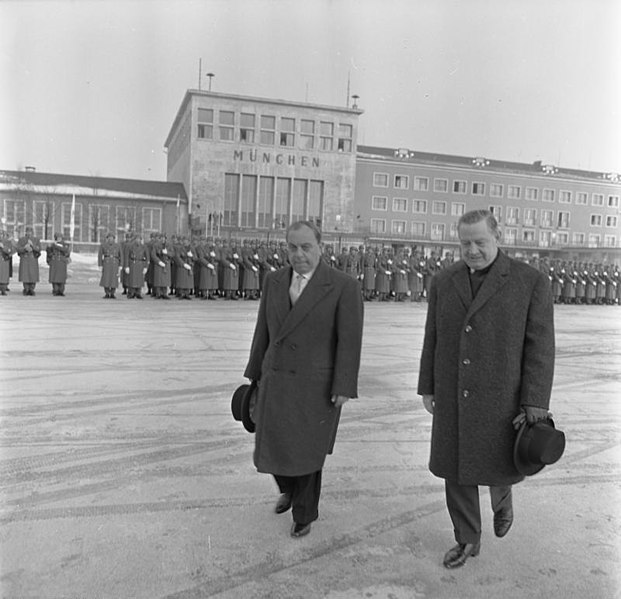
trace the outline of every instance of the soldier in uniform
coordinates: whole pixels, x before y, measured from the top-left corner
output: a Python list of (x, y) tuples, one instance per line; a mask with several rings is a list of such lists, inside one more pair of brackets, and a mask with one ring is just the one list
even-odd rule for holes
[(344, 272), (354, 279), (359, 280), (361, 272), (360, 267), (361, 269), (360, 260), (358, 254), (358, 250), (355, 246), (351, 246), (345, 260), (344, 267)]
[(583, 304), (585, 300), (586, 286), (585, 269), (583, 264), (579, 263), (575, 268), (573, 272), (573, 276), (576, 281), (575, 296), (575, 304)]
[(337, 264), (337, 257), (334, 252), (334, 249), (332, 245), (326, 245), (324, 251), (322, 255), (323, 260), (332, 268), (336, 268)]
[(345, 272), (346, 267), (349, 257), (349, 253), (347, 247), (342, 247), (341, 254), (338, 255), (336, 259), (336, 268), (344, 272)]
[(408, 282), (411, 295), (411, 301), (419, 302), (423, 299), (424, 291), (424, 277), (423, 273), (425, 265), (424, 261), (420, 255), (415, 250), (410, 254), (409, 261), (409, 267)]
[(224, 269), (223, 274), (223, 287), (225, 299), (230, 300), (238, 300), (237, 294), (239, 287), (239, 270), (242, 263), (241, 257), (238, 251), (237, 245), (235, 240), (231, 240), (228, 247), (224, 248), (223, 256), (222, 260)]
[(65, 287), (67, 278), (67, 266), (70, 260), (71, 249), (69, 244), (65, 243), (61, 233), (54, 233), (54, 242), (48, 245), (46, 249), (46, 260), (49, 267), (49, 275), (48, 279), (52, 286), (54, 296), (64, 296)]
[(144, 299), (141, 292), (144, 284), (144, 279), (149, 263), (149, 257), (147, 249), (141, 236), (137, 234), (133, 234), (130, 240), (125, 247), (125, 251), (123, 257), (124, 270), (127, 276), (127, 295), (128, 299), (136, 298), (137, 299)]
[(395, 300), (400, 302), (404, 301), (409, 293), (408, 282), (409, 262), (406, 254), (404, 250), (400, 249), (396, 255), (394, 264), (393, 285)]
[(584, 274), (586, 281), (586, 291), (585, 298), (586, 304), (590, 305), (594, 303), (596, 299), (597, 283), (597, 278), (595, 274), (595, 270), (593, 264), (589, 263), (585, 269)]
[(601, 263), (597, 265), (596, 270), (594, 274), (596, 278), (596, 304), (601, 305), (605, 304), (606, 292), (606, 284), (604, 276), (604, 268)]
[(194, 286), (194, 278), (193, 269), (195, 258), (190, 241), (187, 237), (181, 237), (181, 243), (178, 244), (175, 250), (176, 276), (175, 286), (178, 299), (183, 300), (191, 300), (191, 292)]
[[(120, 247), (122, 259), (122, 264), (127, 250), (127, 248), (131, 241), (133, 236), (133, 234), (128, 231), (124, 232), (122, 240), (120, 242)], [(121, 283), (123, 290), (122, 294), (127, 296), (128, 290), (128, 275), (126, 269), (123, 267), (121, 270)]]
[(8, 286), (10, 281), (12, 256), (15, 250), (14, 250), (13, 245), (6, 231), (0, 231), (0, 295), (7, 296)]
[(19, 239), (17, 243), (17, 253), (20, 258), (19, 269), (19, 281), (23, 283), (23, 295), (28, 296), (34, 296), (36, 284), (39, 280), (39, 268), (38, 259), (41, 254), (41, 245), (39, 239), (34, 237), (32, 227), (26, 227), (24, 236)]
[(372, 301), (375, 295), (376, 264), (377, 260), (376, 254), (371, 247), (367, 247), (364, 252), (362, 258), (362, 278), (363, 296), (365, 301)]
[(390, 301), (391, 282), (393, 271), (393, 262), (390, 256), (388, 248), (384, 247), (378, 257), (376, 271), (376, 285), (375, 290), (379, 301)]
[(573, 263), (562, 263), (560, 273), (562, 284), (562, 290), (561, 292), (562, 302), (566, 304), (571, 304), (575, 303), (576, 297), (576, 287), (577, 281), (574, 275)]
[(243, 293), (246, 300), (255, 300), (259, 298), (260, 283), (259, 278), (260, 264), (260, 260), (255, 242), (250, 243), (246, 239), (241, 254), (243, 266)]
[(152, 241), (151, 248), (150, 262), (152, 271), (152, 294), (155, 299), (160, 299), (169, 300), (168, 290), (172, 283), (171, 279), (172, 273), (171, 265), (174, 259), (174, 247), (168, 242), (165, 234), (161, 233)]
[(106, 235), (106, 239), (100, 245), (98, 252), (98, 265), (102, 268), (102, 272), (99, 285), (105, 289), (105, 299), (115, 299), (115, 293), (119, 283), (119, 269), (122, 263), (121, 246), (115, 242), (115, 236), (111, 231)]
[[(150, 259), (145, 276), (145, 280), (147, 287), (147, 295), (153, 295), (153, 291), (154, 283), (153, 285), (154, 271), (154, 262)], [(153, 246), (159, 234), (152, 232), (150, 234), (149, 240), (146, 244), (146, 248), (150, 258), (152, 255)]]
[(218, 268), (219, 256), (213, 238), (207, 238), (205, 245), (201, 246), (201, 250), (197, 258), (200, 264), (200, 278), (199, 287), (202, 295), (201, 296), (203, 300), (217, 300), (216, 293), (218, 289)]

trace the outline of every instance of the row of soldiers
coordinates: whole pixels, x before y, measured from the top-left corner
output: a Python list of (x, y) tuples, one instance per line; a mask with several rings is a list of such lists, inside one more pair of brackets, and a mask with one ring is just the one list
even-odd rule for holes
[[(230, 240), (207, 237), (192, 239), (185, 236), (167, 236), (162, 233), (153, 233), (146, 243), (140, 235), (131, 235), (122, 243), (117, 243), (114, 234), (110, 233), (99, 249), (98, 263), (102, 270), (100, 284), (105, 290), (105, 298), (114, 298), (120, 280), (124, 294), (129, 298), (143, 299), (142, 289), (146, 282), (147, 294), (157, 299), (170, 299), (172, 294), (180, 299), (199, 298), (209, 300), (220, 298), (231, 300), (245, 299), (254, 300), (259, 299), (265, 274), (288, 265), (287, 245), (284, 241)], [(341, 270), (360, 281), (364, 300), (393, 301), (422, 301), (426, 296), (431, 277), (440, 269), (453, 262), (452, 253), (441, 259), (433, 252), (429, 257), (404, 249), (394, 252), (392, 248), (351, 247), (342, 249), (341, 253), (335, 254), (333, 246), (325, 245), (323, 258), (328, 265)]]
[(617, 265), (610, 266), (599, 263), (589, 263), (581, 262), (543, 259), (533, 261), (533, 265), (549, 276), (554, 303), (575, 304), (621, 305), (621, 272)]
[[(39, 258), (42, 253), (42, 246), (40, 240), (34, 236), (32, 227), (26, 227), (24, 235), (14, 243), (6, 231), (0, 231), (0, 295), (7, 295), (10, 280), (13, 275), (13, 255), (17, 254), (19, 258), (18, 280), (23, 284), (23, 296), (35, 296), (36, 285), (39, 281)], [(48, 280), (52, 285), (52, 291), (54, 296), (64, 296), (67, 277), (67, 267), (70, 261), (71, 247), (63, 238), (62, 234), (56, 233), (53, 240), (46, 248), (46, 261), (49, 266)]]

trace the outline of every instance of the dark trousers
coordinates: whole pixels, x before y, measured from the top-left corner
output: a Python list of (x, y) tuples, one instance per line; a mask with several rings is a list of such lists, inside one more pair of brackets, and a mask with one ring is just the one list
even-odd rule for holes
[(320, 470), (311, 474), (299, 476), (291, 476), (273, 475), (281, 493), (291, 494), (293, 521), (299, 524), (306, 525), (318, 519), (318, 507), (321, 490), (321, 485), (322, 471)]
[[(446, 503), (453, 524), (456, 543), (467, 544), (474, 544), (479, 542), (481, 535), (481, 519), (478, 486), (468, 486), (460, 485), (453, 481), (445, 480)], [(506, 507), (512, 507), (512, 499), (511, 486), (489, 486), (492, 508), (494, 513)]]

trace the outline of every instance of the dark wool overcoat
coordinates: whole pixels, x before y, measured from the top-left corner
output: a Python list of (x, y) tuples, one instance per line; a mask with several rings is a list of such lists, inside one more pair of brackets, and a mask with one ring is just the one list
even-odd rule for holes
[(120, 245), (115, 242), (109, 242), (106, 240), (100, 244), (98, 255), (98, 264), (102, 271), (99, 286), (106, 288), (112, 288), (116, 289), (119, 283), (118, 275), (122, 260)]
[(332, 452), (341, 410), (331, 403), (332, 394), (357, 398), (357, 381), (360, 361), (363, 321), (363, 309), (360, 288), (356, 280), (320, 261), (312, 277), (293, 307), (288, 296), (293, 269), (289, 266), (267, 274), (264, 286), (248, 364), (243, 376), (259, 381), (258, 398), (254, 416), (256, 427), (254, 461), (257, 471), (288, 476), (306, 475), (322, 469), (326, 455)]
[(438, 273), (431, 282), (424, 341), (420, 364), (418, 394), (434, 394), (434, 407), (431, 446), (430, 469), (434, 475), (465, 485), (503, 486), (518, 482), (524, 478), (514, 467), (512, 458), (515, 433), (511, 422), (523, 404), (548, 409), (552, 385), (554, 364), (554, 337), (553, 306), (548, 277), (526, 264), (512, 259), (500, 252), (473, 301), (467, 265), (461, 261)]
[[(20, 259), (19, 266), (18, 281), (26, 283), (37, 283), (39, 280), (39, 268), (38, 259), (41, 253), (40, 241), (36, 238), (21, 237), (17, 243), (17, 252)], [(30, 245), (30, 251), (27, 249)]]

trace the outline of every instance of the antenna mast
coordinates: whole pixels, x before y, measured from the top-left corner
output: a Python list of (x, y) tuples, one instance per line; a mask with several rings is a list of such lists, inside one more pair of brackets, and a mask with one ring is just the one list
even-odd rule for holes
[(201, 91), (201, 83), (202, 63), (202, 58), (199, 58), (198, 78), (198, 90)]

